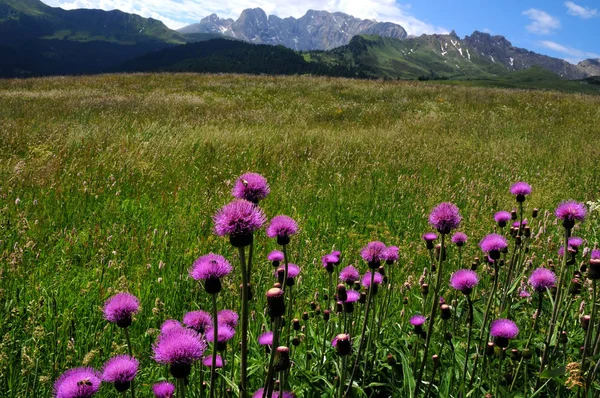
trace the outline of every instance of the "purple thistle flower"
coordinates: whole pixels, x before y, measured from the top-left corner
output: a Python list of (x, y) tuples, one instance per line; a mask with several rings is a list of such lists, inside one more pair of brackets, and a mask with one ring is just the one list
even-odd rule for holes
[(332, 273), (336, 264), (339, 263), (339, 257), (334, 255), (335, 254), (328, 254), (321, 257), (322, 266), (328, 271), (326, 272)]
[(432, 242), (438, 239), (438, 235), (436, 233), (432, 232), (428, 232), (422, 235), (422, 239), (427, 242)]
[[(227, 324), (218, 324), (217, 329), (217, 335), (218, 343), (223, 343), (228, 341), (233, 338), (235, 334), (235, 330)], [(214, 334), (211, 328), (206, 331), (205, 337), (207, 341), (211, 343), (214, 341)]]
[[(366, 288), (370, 288), (371, 286), (371, 271), (367, 271), (363, 276), (361, 282), (362, 285)], [(375, 272), (374, 279), (375, 286), (376, 285), (380, 285), (383, 281), (383, 277), (379, 272)]]
[(336, 251), (332, 251), (331, 254), (337, 257), (339, 258), (337, 259), (339, 259), (341, 255), (341, 251), (337, 250)]
[[(287, 278), (294, 278), (298, 276), (301, 270), (299, 266), (295, 264), (289, 262), (288, 267), (288, 271)], [(274, 273), (275, 276), (278, 276), (279, 270), (284, 270), (284, 266), (280, 266)]]
[(490, 334), (492, 337), (506, 339), (511, 339), (515, 338), (518, 334), (519, 330), (516, 324), (512, 321), (508, 319), (497, 319), (491, 323), (490, 328)]
[(533, 271), (529, 279), (529, 283), (537, 292), (542, 293), (548, 288), (555, 286), (556, 282), (556, 277), (555, 273), (550, 270), (546, 268), (541, 267)]
[(105, 301), (103, 310), (104, 318), (110, 322), (115, 323), (121, 328), (125, 328), (131, 325), (132, 321), (132, 315), (136, 314), (139, 310), (139, 300), (134, 295), (127, 293), (118, 293)]
[(511, 225), (515, 228), (524, 227), (529, 224), (527, 219), (524, 219), (521, 224), (520, 221), (516, 221)]
[(255, 204), (267, 197), (270, 192), (270, 188), (268, 182), (262, 175), (255, 173), (245, 173), (237, 179), (232, 190), (232, 195), (237, 198), (249, 201)]
[[(269, 398), (296, 398), (295, 393), (291, 392), (284, 391), (282, 395), (280, 396), (279, 392), (276, 391), (271, 393), (271, 397), (266, 397)], [(264, 388), (259, 388), (252, 396), (252, 398), (262, 398), (264, 394)]]
[(252, 233), (262, 227), (266, 220), (265, 216), (262, 210), (249, 201), (241, 199), (237, 199), (225, 205), (217, 212), (213, 218), (215, 225), (214, 229), (216, 234), (220, 236), (229, 235), (231, 243), (237, 247), (250, 245)]
[(583, 239), (579, 237), (575, 236), (571, 236), (568, 240), (568, 245), (575, 248), (579, 248), (583, 243)]
[[(207, 355), (209, 356), (205, 356), (202, 360), (203, 365), (208, 367), (212, 367), (212, 355)], [(216, 358), (216, 362), (215, 367), (218, 368), (222, 368), (224, 364), (224, 362), (221, 356), (217, 354)]]
[(593, 259), (600, 259), (600, 249), (594, 249), (591, 251), (591, 255), (590, 258)]
[(382, 260), (385, 261), (385, 252), (387, 248), (382, 242), (378, 241), (374, 241), (367, 244), (368, 245), (361, 250), (361, 258), (368, 263), (370, 268), (378, 268)]
[(500, 228), (502, 228), (506, 226), (507, 222), (511, 220), (511, 215), (509, 212), (505, 211), (499, 211), (495, 213), (494, 218), (495, 222), (497, 223)]
[(273, 343), (273, 331), (269, 331), (262, 334), (258, 337), (258, 341), (260, 345), (272, 345)]
[(483, 252), (488, 253), (493, 260), (497, 260), (500, 256), (500, 252), (508, 247), (508, 243), (504, 237), (500, 235), (496, 234), (489, 234), (480, 241), (479, 245)]
[(169, 319), (165, 321), (164, 321), (160, 328), (161, 335), (166, 335), (172, 333), (172, 332), (184, 329), (184, 328), (179, 321), (173, 319)]
[(469, 269), (462, 269), (455, 272), (451, 275), (450, 281), (450, 285), (456, 290), (458, 290), (465, 294), (470, 294), (473, 288), (478, 284), (479, 280), (477, 273)]
[(269, 238), (277, 238), (279, 244), (284, 245), (289, 243), (289, 237), (295, 235), (298, 231), (298, 226), (295, 220), (288, 216), (283, 215), (279, 215), (274, 217), (267, 228), (266, 233)]
[(444, 202), (435, 207), (430, 214), (429, 219), (430, 224), (442, 234), (448, 234), (452, 230), (457, 228), (460, 224), (462, 217), (460, 216), (458, 207), (450, 202)]
[(125, 392), (130, 386), (131, 381), (135, 378), (138, 370), (139, 364), (138, 360), (128, 355), (119, 355), (108, 360), (104, 365), (102, 373), (102, 379), (106, 382), (113, 383), (118, 392)]
[(411, 317), (409, 322), (412, 326), (419, 327), (423, 325), (426, 321), (426, 317), (422, 315), (418, 314)]
[(97, 393), (101, 385), (101, 374), (92, 368), (83, 368), (81, 367), (68, 370), (62, 374), (54, 384), (54, 398), (88, 398)]
[(232, 272), (232, 267), (228, 261), (223, 256), (211, 253), (204, 255), (195, 260), (189, 272), (190, 277), (196, 280), (218, 279), (227, 275)]
[(399, 257), (399, 248), (396, 246), (388, 246), (384, 252), (383, 256), (385, 260), (388, 265), (392, 264), (397, 261), (398, 261)]
[(451, 241), (458, 247), (462, 247), (466, 243), (468, 238), (466, 234), (462, 232), (457, 232), (452, 236)]
[(348, 290), (347, 293), (347, 299), (346, 297), (345, 303), (352, 303), (357, 302), (360, 298), (360, 294), (358, 291), (354, 290)]
[(222, 310), (218, 311), (217, 318), (217, 323), (220, 324), (224, 324), (232, 328), (235, 328), (238, 324), (239, 319), (239, 315), (234, 311), (227, 309)]
[(284, 256), (283, 252), (276, 250), (272, 250), (267, 257), (267, 260), (273, 262), (280, 262), (284, 260)]
[(587, 214), (587, 210), (584, 204), (572, 200), (571, 200), (560, 203), (555, 212), (556, 217), (563, 220), (563, 226), (567, 229), (572, 229), (574, 225), (575, 221), (583, 222)]
[(192, 311), (185, 314), (183, 318), (183, 323), (188, 327), (194, 330), (199, 333), (204, 333), (205, 330), (211, 326), (212, 322), (212, 318), (211, 314), (205, 311), (200, 310), (198, 311)]
[(343, 282), (347, 283), (348, 284), (352, 284), (356, 281), (360, 279), (360, 275), (358, 270), (354, 267), (350, 265), (344, 268), (343, 268), (341, 272), (340, 271), (339, 279)]
[(532, 295), (525, 289), (523, 289), (519, 292), (519, 296), (522, 298), (528, 298)]
[(158, 339), (153, 346), (154, 355), (153, 359), (162, 364), (181, 364), (190, 365), (202, 358), (202, 356), (206, 348), (206, 344), (202, 341), (200, 336), (194, 331), (189, 329), (181, 328), (182, 329), (172, 331)]
[(510, 187), (510, 193), (515, 196), (516, 196), (516, 200), (519, 202), (523, 202), (525, 201), (525, 197), (531, 194), (532, 190), (530, 185), (524, 182), (517, 182)]
[(175, 386), (171, 383), (167, 381), (163, 381), (153, 385), (153, 391), (155, 398), (173, 398), (175, 390)]

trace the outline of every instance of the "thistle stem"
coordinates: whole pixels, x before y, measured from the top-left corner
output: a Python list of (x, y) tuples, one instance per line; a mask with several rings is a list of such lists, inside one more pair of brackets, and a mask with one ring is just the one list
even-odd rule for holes
[[(590, 341), (596, 316), (596, 307), (597, 309), (596, 303), (597, 299), (596, 284), (596, 279), (593, 279), (592, 282), (593, 286), (592, 297), (592, 311), (590, 320), (585, 336), (583, 354), (582, 352), (581, 369), (582, 375), (585, 375), (586, 365), (585, 360), (587, 351), (589, 348)], [(588, 387), (586, 384), (584, 387), (586, 391), (586, 396), (587, 394)]]
[(247, 398), (247, 371), (248, 339), (248, 277), (245, 258), (245, 252), (244, 247), (238, 247), (242, 276), (242, 325), (241, 348), (241, 355), (240, 398)]
[(439, 291), (441, 286), (442, 266), (445, 247), (445, 234), (441, 234), (441, 245), (437, 269), (437, 279), (434, 291), (433, 300), (431, 311), (426, 339), (424, 349), (423, 357), (418, 374), (415, 386), (414, 394), (415, 398), (418, 394), (423, 376), (425, 366), (427, 359), (428, 352), (431, 335), (433, 331), (433, 325), (435, 321), (436, 310), (439, 305), (438, 301)]
[(218, 328), (217, 309), (217, 305), (216, 294), (212, 294), (213, 325), (213, 345), (212, 360), (210, 374), (210, 388), (209, 397), (214, 398), (214, 395), (216, 387), (215, 377), (216, 369), (217, 344), (218, 342)]
[(343, 398), (344, 396), (345, 378), (346, 374), (347, 360), (347, 355), (342, 355), (344, 356), (341, 356), (340, 379), (339, 391), (338, 398)]
[[(133, 357), (132, 346), (129, 332), (129, 328), (125, 327), (124, 330), (128, 347), (128, 349), (130, 357)], [(135, 391), (134, 380), (132, 380), (130, 384), (131, 396), (133, 398), (135, 398)]]
[(464, 389), (465, 389), (465, 383), (467, 371), (471, 339), (472, 332), (473, 314), (473, 304), (471, 300), (470, 295), (466, 295), (469, 309), (467, 323), (468, 332), (467, 339), (467, 344), (463, 369), (463, 374), (461, 380), (460, 393), (461, 391), (461, 398), (466, 396)]
[(179, 378), (178, 381), (178, 396), (181, 398), (185, 398), (185, 382), (184, 378)]
[(371, 282), (370, 286), (368, 290), (367, 301), (365, 307), (365, 314), (362, 327), (361, 336), (359, 344), (359, 349), (357, 353), (349, 381), (348, 389), (347, 387), (346, 391), (346, 395), (349, 393), (354, 379), (355, 373), (359, 363), (364, 346), (365, 340), (366, 330), (368, 318), (370, 306), (372, 294), (372, 287), (374, 283), (374, 278), (375, 274), (373, 269), (371, 275)]
[(281, 320), (281, 317), (277, 317), (275, 320), (273, 330), (273, 341), (271, 347), (271, 353), (267, 375), (267, 380), (266, 380), (263, 392), (263, 398), (270, 397), (273, 389), (273, 373), (274, 361), (276, 350), (279, 344), (279, 332)]

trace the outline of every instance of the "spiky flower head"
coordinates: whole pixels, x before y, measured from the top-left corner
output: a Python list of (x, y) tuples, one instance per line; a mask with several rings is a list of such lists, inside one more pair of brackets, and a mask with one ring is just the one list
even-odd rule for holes
[(87, 398), (91, 397), (97, 393), (101, 385), (101, 374), (92, 368), (88, 367), (87, 368), (82, 367), (71, 369), (63, 373), (57, 380), (54, 385), (54, 398)]
[(222, 278), (232, 272), (232, 266), (223, 256), (212, 253), (204, 255), (195, 260), (189, 272), (190, 277), (196, 280), (202, 280)]
[(399, 248), (396, 246), (388, 246), (384, 252), (383, 256), (385, 260), (388, 265), (392, 264), (397, 261), (398, 261), (399, 257)]
[(587, 210), (584, 204), (577, 202), (573, 200), (569, 200), (559, 204), (555, 212), (556, 217), (563, 221), (563, 226), (567, 229), (572, 229), (574, 225), (575, 221), (583, 222), (587, 214)]
[(249, 201), (242, 199), (237, 199), (225, 205), (217, 212), (213, 218), (215, 225), (214, 229), (216, 234), (220, 236), (228, 235), (232, 244), (237, 247), (248, 246), (252, 241), (252, 234), (257, 230), (262, 227), (266, 220), (266, 218), (262, 210)]
[[(288, 267), (288, 271), (287, 278), (294, 278), (298, 276), (301, 270), (299, 266), (295, 264), (289, 262)], [(275, 277), (276, 275), (277, 277), (281, 270), (285, 271), (285, 270), (284, 266), (280, 266), (274, 273)]]
[(494, 260), (500, 259), (500, 252), (508, 247), (508, 243), (506, 239), (502, 236), (497, 234), (489, 234), (480, 241), (479, 245), (483, 252), (487, 253)]
[(353, 266), (351, 265), (346, 266), (348, 267), (343, 268), (341, 272), (340, 271), (339, 279), (343, 282), (348, 284), (352, 284), (360, 279), (360, 274), (358, 270)]
[(190, 365), (202, 358), (202, 356), (206, 348), (206, 344), (196, 332), (189, 329), (182, 328), (170, 332), (157, 340), (153, 347), (154, 354), (153, 359), (162, 364), (183, 364)]
[(185, 314), (183, 318), (183, 322), (187, 327), (192, 329), (199, 333), (204, 333), (207, 328), (211, 326), (212, 322), (212, 318), (211, 314), (205, 311), (199, 310), (197, 311), (192, 311)]
[(280, 262), (284, 260), (284, 253), (278, 250), (272, 250), (267, 257), (267, 260), (275, 263), (276, 262), (278, 263), (273, 265), (278, 266)]
[(593, 249), (591, 252), (590, 258), (593, 259), (600, 259), (600, 249)]
[(495, 222), (499, 225), (498, 226), (502, 228), (506, 226), (506, 225), (511, 219), (511, 213), (510, 213), (506, 211), (499, 211), (495, 213), (494, 218)]
[(103, 310), (104, 318), (110, 322), (115, 323), (121, 328), (125, 328), (131, 325), (132, 321), (132, 316), (138, 312), (140, 304), (136, 296), (128, 293), (118, 293), (105, 301)]
[(232, 195), (237, 198), (246, 200), (256, 204), (267, 197), (270, 192), (270, 188), (268, 182), (262, 175), (255, 173), (245, 173), (237, 179), (232, 190)]
[(360, 294), (358, 291), (354, 290), (348, 290), (346, 294), (347, 294), (346, 300), (343, 302), (348, 303), (352, 303), (357, 302), (360, 298)]
[(278, 215), (272, 219), (266, 231), (267, 236), (271, 238), (277, 238), (278, 244), (285, 245), (289, 243), (289, 237), (295, 235), (298, 231), (298, 226), (295, 220), (288, 216), (284, 215)]
[(361, 256), (363, 260), (367, 262), (370, 268), (378, 268), (381, 262), (381, 261), (385, 261), (385, 252), (387, 248), (384, 243), (378, 241), (374, 241), (367, 244), (361, 251)]
[(173, 398), (174, 396), (175, 389), (175, 385), (167, 381), (163, 381), (153, 385), (153, 391), (155, 398)]
[(174, 319), (168, 319), (163, 322), (163, 323), (160, 328), (161, 337), (162, 336), (164, 336), (174, 331), (176, 331), (184, 329), (180, 322)]
[(338, 355), (343, 356), (350, 355), (352, 351), (352, 343), (351, 338), (349, 334), (342, 333), (337, 335), (332, 341), (332, 347), (335, 348)]
[[(212, 367), (212, 360), (213, 356), (211, 355), (207, 355), (209, 356), (205, 356), (202, 360), (203, 365), (208, 367)], [(215, 366), (215, 368), (221, 368), (224, 366), (224, 362), (222, 357), (220, 355), (216, 355)]]
[(478, 284), (479, 280), (477, 273), (469, 269), (462, 269), (457, 271), (452, 274), (450, 280), (450, 284), (455, 290), (459, 290), (464, 294), (470, 294), (473, 288)]
[(438, 239), (438, 235), (436, 233), (432, 232), (427, 232), (422, 235), (422, 239), (427, 242), (432, 242)]
[(135, 378), (138, 370), (139, 364), (138, 360), (128, 355), (118, 355), (108, 360), (104, 365), (102, 373), (102, 379), (106, 382), (113, 383), (117, 391), (122, 392), (127, 390), (130, 386), (131, 381)]
[(495, 338), (496, 346), (503, 348), (507, 348), (509, 340), (514, 338), (519, 334), (519, 330), (516, 324), (512, 321), (508, 319), (497, 319), (491, 323), (490, 328), (490, 335)]
[(461, 247), (465, 245), (468, 239), (467, 235), (465, 233), (461, 232), (457, 232), (452, 236), (451, 240), (457, 247)]
[(510, 193), (516, 197), (517, 202), (523, 202), (525, 201), (525, 197), (531, 194), (532, 190), (530, 185), (525, 182), (517, 182), (510, 187)]
[(568, 240), (568, 245), (575, 248), (579, 248), (584, 242), (582, 238), (575, 236), (571, 236)]
[(529, 284), (538, 292), (543, 293), (547, 289), (555, 286), (556, 282), (556, 277), (555, 273), (550, 270), (546, 268), (541, 267), (534, 270), (530, 276), (529, 280)]
[[(362, 285), (366, 288), (370, 288), (371, 286), (371, 271), (367, 271), (363, 276), (361, 282)], [(375, 272), (373, 282), (376, 285), (380, 285), (383, 281), (383, 277), (381, 273), (377, 272)]]
[(260, 345), (272, 345), (273, 343), (273, 335), (274, 335), (273, 331), (269, 331), (262, 334), (258, 337), (258, 341)]
[(321, 257), (321, 261), (322, 265), (327, 271), (327, 272), (332, 273), (334, 269), (334, 266), (339, 263), (340, 259), (339, 260), (339, 256), (337, 256), (332, 253), (325, 255)]
[(413, 316), (412, 316), (409, 321), (411, 325), (416, 327), (418, 326), (422, 326), (426, 321), (426, 317), (422, 315), (418, 314)]
[[(235, 330), (227, 324), (218, 324), (217, 329), (217, 335), (218, 343), (224, 343), (232, 339), (235, 334)], [(205, 337), (207, 341), (211, 343), (214, 342), (214, 334), (212, 328), (211, 328), (206, 331)]]
[(218, 325), (219, 324), (223, 324), (227, 325), (232, 328), (235, 328), (238, 324), (239, 319), (239, 315), (235, 311), (227, 309), (225, 309), (218, 311), (217, 318)]
[(432, 226), (437, 229), (440, 234), (447, 234), (458, 227), (462, 219), (457, 206), (449, 202), (444, 202), (435, 207), (429, 215), (429, 221)]

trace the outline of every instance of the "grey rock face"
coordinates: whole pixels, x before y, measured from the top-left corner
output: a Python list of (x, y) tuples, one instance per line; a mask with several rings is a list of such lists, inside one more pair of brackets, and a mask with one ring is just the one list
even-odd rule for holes
[(282, 19), (273, 15), (268, 16), (261, 8), (245, 9), (237, 20), (227, 19), (222, 19), (213, 14), (203, 19), (199, 23), (187, 26), (178, 31), (182, 33), (219, 33), (232, 37), (258, 44), (282, 45), (297, 50), (327, 50), (348, 44), (353, 36), (360, 34), (374, 34), (401, 39), (406, 38), (407, 34), (403, 27), (393, 23), (359, 19), (343, 13), (310, 10), (302, 17), (297, 19), (292, 17)]
[(577, 66), (584, 71), (587, 75), (592, 76), (600, 76), (600, 58), (596, 59), (589, 59), (579, 62)]

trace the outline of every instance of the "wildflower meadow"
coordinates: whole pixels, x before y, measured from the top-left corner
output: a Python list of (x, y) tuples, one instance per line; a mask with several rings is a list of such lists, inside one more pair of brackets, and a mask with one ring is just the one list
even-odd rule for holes
[(306, 77), (256, 77), (225, 75), (157, 74), (10, 80), (0, 80), (0, 389), (6, 397), (179, 397), (594, 397), (600, 395), (600, 320), (597, 282), (600, 278), (599, 217), (600, 98), (545, 92), (442, 86), (427, 83), (362, 81)]

